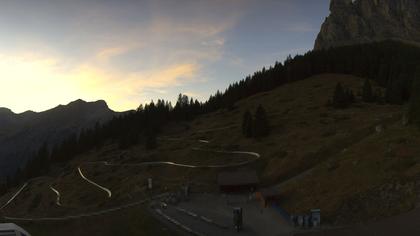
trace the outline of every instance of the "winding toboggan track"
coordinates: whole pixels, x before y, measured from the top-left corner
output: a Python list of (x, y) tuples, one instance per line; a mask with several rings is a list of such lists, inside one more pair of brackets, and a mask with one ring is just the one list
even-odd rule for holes
[[(157, 166), (162, 165), (196, 169), (197, 168), (227, 168), (244, 166), (254, 162), (259, 159), (260, 159), (261, 155), (255, 152), (241, 151), (233, 151), (211, 150), (196, 148), (192, 148), (192, 150), (198, 151), (218, 153), (229, 154), (242, 154), (251, 156), (250, 160), (242, 161), (237, 163), (222, 165), (193, 165), (182, 163), (170, 162), (166, 161), (144, 162), (129, 164), (115, 164), (104, 161), (100, 162), (86, 162), (82, 164), (94, 165), (117, 166)], [(143, 204), (151, 199), (145, 199), (140, 201), (131, 203), (117, 207), (107, 209), (93, 212), (75, 215), (71, 215), (60, 217), (23, 218), (21, 217), (1, 216), (6, 220), (23, 221), (59, 221), (83, 218), (84, 217), (88, 217), (102, 215), (109, 213)], [(83, 173), (80, 166), (78, 168), (78, 172), (81, 178), (92, 185), (107, 193), (108, 198), (112, 198), (112, 193), (110, 189), (102, 186), (87, 178)], [(27, 187), (29, 183), (28, 180), (0, 209), (1, 211), (6, 207), (21, 193), (23, 189)], [(60, 198), (60, 194), (58, 190), (52, 187), (49, 188), (56, 194), (56, 205), (61, 206)], [(197, 142), (204, 143), (210, 143), (210, 141), (201, 139)], [(179, 140), (172, 139), (169, 141), (177, 141)], [(154, 197), (157, 198), (161, 196), (161, 195)]]

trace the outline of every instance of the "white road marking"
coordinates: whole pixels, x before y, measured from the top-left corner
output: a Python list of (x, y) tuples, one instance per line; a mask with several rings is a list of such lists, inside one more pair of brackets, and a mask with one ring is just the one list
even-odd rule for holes
[(159, 209), (156, 209), (155, 212), (170, 222), (176, 225), (184, 230), (189, 233), (198, 236), (204, 236), (204, 234), (198, 232), (193, 230), (187, 226), (183, 224), (175, 219), (169, 216), (164, 213)]
[(81, 177), (88, 182), (93, 185), (99, 188), (107, 193), (109, 198), (111, 198), (112, 194), (110, 190), (90, 180), (84, 176), (82, 172), (80, 167), (78, 167), (78, 171)]

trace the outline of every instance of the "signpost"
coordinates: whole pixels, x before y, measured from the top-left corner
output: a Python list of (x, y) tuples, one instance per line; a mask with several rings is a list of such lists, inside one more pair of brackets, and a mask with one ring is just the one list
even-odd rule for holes
[(238, 231), (242, 230), (243, 224), (243, 219), (242, 208), (238, 207), (233, 209), (233, 216), (234, 226), (237, 232), (240, 232)]

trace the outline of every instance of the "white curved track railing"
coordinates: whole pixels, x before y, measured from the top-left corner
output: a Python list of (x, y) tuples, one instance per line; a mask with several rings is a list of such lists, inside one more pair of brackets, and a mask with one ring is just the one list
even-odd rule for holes
[(108, 196), (108, 198), (111, 198), (112, 194), (112, 193), (109, 189), (102, 186), (96, 183), (84, 176), (82, 172), (80, 167), (78, 167), (78, 170), (79, 174), (81, 177), (83, 179), (89, 183), (102, 190), (106, 192)]
[[(261, 156), (260, 154), (255, 152), (241, 151), (231, 151), (211, 150), (207, 150), (199, 148), (192, 148), (192, 150), (218, 153), (231, 154), (240, 154), (249, 155), (253, 157), (252, 159), (244, 161), (238, 163), (222, 165), (192, 165), (173, 162), (163, 161), (149, 162), (145, 162), (130, 164), (113, 164), (105, 161), (99, 162), (87, 162), (83, 164), (102, 164), (108, 166), (142, 166), (165, 165), (189, 168), (222, 168), (237, 167), (249, 164), (258, 160)], [(7, 220), (26, 221), (55, 221), (75, 219), (86, 217), (97, 216), (128, 208), (145, 203), (148, 199), (104, 210), (89, 213), (59, 217), (26, 218), (3, 216), (3, 218)], [(80, 165), (78, 168), (78, 172), (81, 178), (98, 188), (106, 192), (109, 198), (111, 198), (112, 194), (111, 190), (100, 185), (89, 179), (83, 174)], [(26, 182), (0, 209), (1, 210), (7, 206), (26, 188), (29, 182)], [(52, 187), (49, 188), (57, 195), (56, 204), (61, 207), (60, 196), (60, 192)], [(197, 142), (206, 143), (210, 143), (210, 141), (201, 139)]]
[(61, 206), (62, 206), (60, 200), (60, 192), (56, 189), (50, 186), (50, 188), (56, 195), (56, 205)]
[(207, 150), (199, 148), (192, 148), (192, 150), (199, 151), (219, 153), (228, 154), (238, 154), (249, 155), (253, 157), (252, 159), (236, 163), (231, 164), (219, 165), (195, 165), (165, 161), (144, 162), (128, 164), (116, 164), (110, 163), (106, 161), (94, 162), (87, 162), (84, 164), (92, 164), (90, 165), (101, 164), (107, 166), (148, 166), (165, 165), (181, 167), (190, 168), (222, 168), (237, 167), (249, 164), (258, 160), (261, 156), (260, 154), (255, 152), (241, 151), (231, 151), (211, 150)]
[(24, 188), (26, 188), (29, 182), (26, 182), (7, 202), (0, 208), (0, 210), (2, 210), (7, 206), (22, 192)]

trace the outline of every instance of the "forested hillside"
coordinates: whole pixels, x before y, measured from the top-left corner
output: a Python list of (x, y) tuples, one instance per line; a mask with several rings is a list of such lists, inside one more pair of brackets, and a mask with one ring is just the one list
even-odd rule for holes
[[(234, 109), (236, 102), (258, 93), (271, 90), (282, 85), (307, 78), (314, 75), (325, 73), (336, 73), (349, 74), (370, 79), (386, 89), (384, 100), (390, 104), (402, 104), (410, 100), (412, 93), (412, 83), (420, 74), (420, 48), (415, 46), (395, 41), (386, 41), (377, 43), (348, 46), (325, 50), (311, 51), (305, 54), (287, 58), (283, 63), (276, 62), (272, 67), (260, 70), (240, 81), (230, 85), (224, 92), (218, 91), (203, 103), (197, 101), (180, 94), (175, 107), (169, 102), (162, 100), (139, 106), (136, 111), (114, 119), (103, 125), (98, 125), (92, 129), (83, 130), (79, 136), (73, 135), (60, 144), (53, 147), (42, 147), (25, 169), (19, 171), (6, 185), (11, 186), (16, 185), (25, 179), (46, 174), (51, 163), (68, 161), (74, 156), (96, 147), (100, 147), (107, 142), (117, 141), (122, 149), (141, 143), (145, 144), (149, 148), (155, 148), (155, 140), (162, 126), (170, 122), (189, 121), (200, 115), (222, 109)], [(411, 120), (418, 119), (415, 105), (412, 105)], [(420, 99), (412, 99), (417, 102)]]

